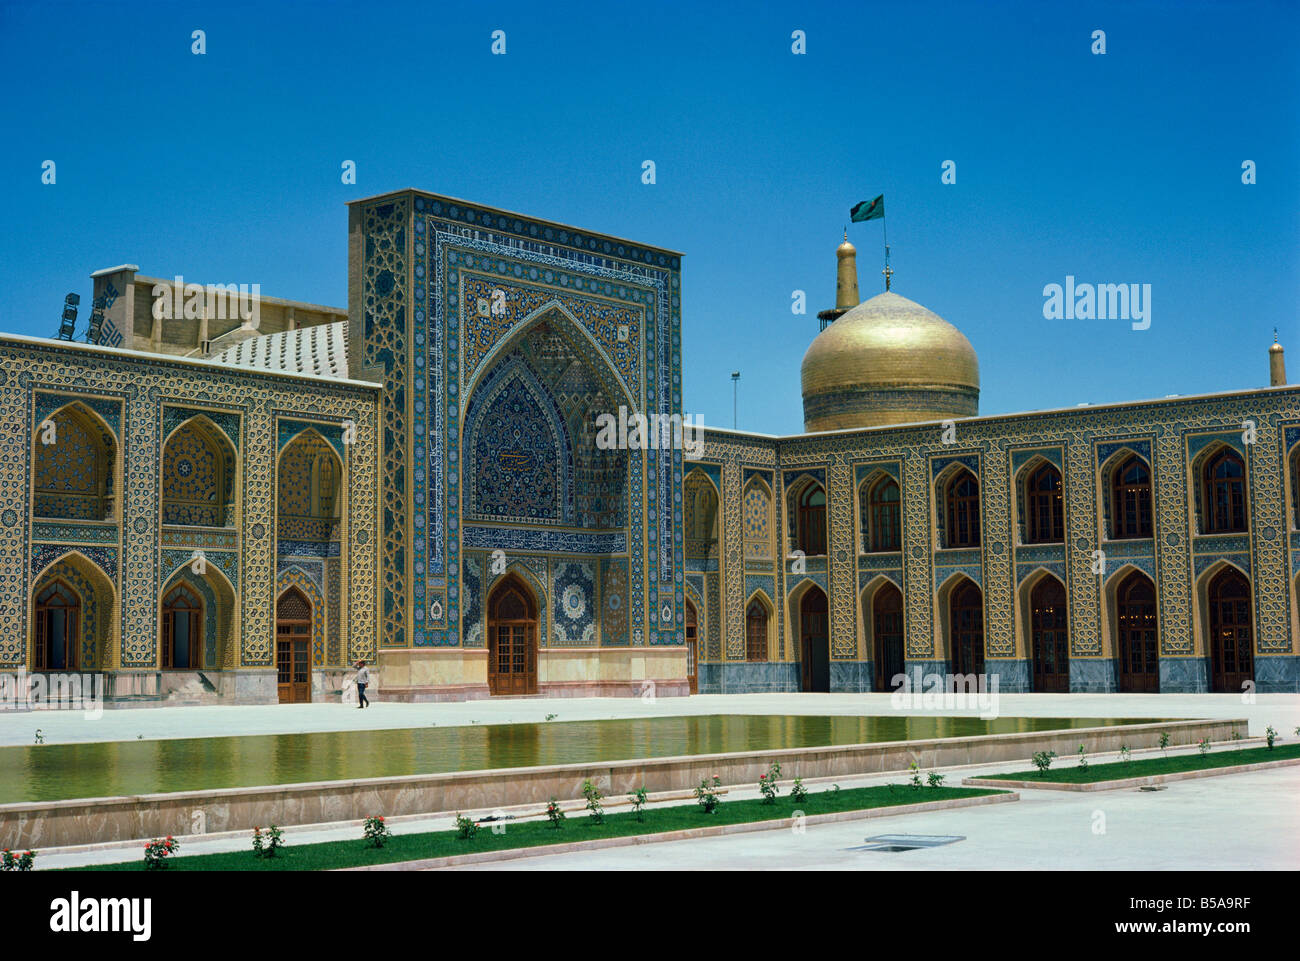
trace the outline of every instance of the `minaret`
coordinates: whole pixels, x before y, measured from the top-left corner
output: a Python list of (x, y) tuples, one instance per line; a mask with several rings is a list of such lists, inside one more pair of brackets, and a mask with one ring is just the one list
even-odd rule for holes
[(818, 315), (823, 330), (838, 317), (860, 303), (856, 262), (856, 248), (847, 239), (847, 231), (845, 231), (843, 241), (836, 250), (837, 260), (836, 305), (833, 310), (820, 311)]
[(847, 239), (847, 231), (845, 231), (843, 242), (837, 249), (837, 296), (836, 309), (846, 310), (860, 304), (856, 263), (856, 249)]
[(1278, 341), (1276, 327), (1274, 342), (1269, 349), (1270, 386), (1283, 386), (1287, 384), (1286, 377), (1284, 355), (1284, 349)]

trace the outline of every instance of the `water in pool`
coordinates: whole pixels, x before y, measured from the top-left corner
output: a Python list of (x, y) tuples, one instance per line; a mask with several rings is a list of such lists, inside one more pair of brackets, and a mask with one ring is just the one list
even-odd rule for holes
[(1052, 730), (1149, 722), (1153, 719), (916, 717), (898, 716), (708, 715), (667, 717), (225, 737), (0, 747), (0, 803), (127, 795), (614, 760)]

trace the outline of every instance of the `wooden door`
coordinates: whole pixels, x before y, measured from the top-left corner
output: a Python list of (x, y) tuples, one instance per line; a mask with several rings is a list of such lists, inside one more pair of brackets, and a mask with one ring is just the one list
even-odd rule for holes
[(1209, 588), (1211, 691), (1225, 693), (1241, 693), (1243, 684), (1253, 679), (1253, 629), (1249, 581), (1236, 570), (1226, 569), (1214, 578)]
[(312, 606), (303, 594), (295, 588), (290, 588), (282, 595), (277, 604), (276, 629), (276, 658), (278, 699), (280, 703), (304, 703), (310, 701), (310, 655), (312, 620)]
[(77, 671), (80, 603), (78, 595), (63, 581), (56, 580), (41, 591), (37, 598), (35, 625), (35, 670), (56, 672)]
[(1034, 692), (1069, 692), (1069, 652), (1067, 607), (1064, 587), (1054, 577), (1044, 576), (1030, 593), (1033, 687)]
[(804, 691), (819, 692), (830, 692), (828, 605), (826, 596), (818, 587), (810, 587), (803, 597), (800, 607), (800, 631), (803, 662), (802, 678)]
[(489, 623), (488, 680), (490, 693), (494, 695), (528, 695), (537, 693), (537, 610), (530, 591), (516, 578), (510, 575), (494, 591), (489, 602)]
[(685, 639), (687, 659), (687, 676), (690, 694), (698, 694), (697, 633), (697, 614), (695, 606), (688, 601), (686, 605), (685, 628)]
[(1117, 589), (1117, 624), (1118, 688), (1121, 693), (1158, 693), (1159, 686), (1157, 612), (1154, 587), (1150, 579), (1135, 570), (1127, 576)]
[(178, 585), (163, 599), (162, 624), (162, 668), (167, 669), (201, 669), (203, 665), (202, 655), (201, 602), (195, 593), (183, 585)]
[(892, 584), (884, 584), (873, 597), (873, 621), (872, 626), (875, 684), (875, 691), (892, 691), (893, 678), (905, 672), (903, 616), (901, 592)]
[(954, 674), (972, 674), (979, 675), (984, 673), (984, 649), (982, 592), (973, 582), (967, 581), (953, 592), (950, 609), (950, 627), (952, 643), (952, 670)]

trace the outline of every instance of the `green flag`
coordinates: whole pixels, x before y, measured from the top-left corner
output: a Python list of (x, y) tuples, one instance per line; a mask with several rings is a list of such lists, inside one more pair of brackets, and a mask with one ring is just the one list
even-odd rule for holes
[(883, 194), (870, 201), (863, 201), (851, 207), (851, 222), (863, 222), (871, 220), (884, 218)]

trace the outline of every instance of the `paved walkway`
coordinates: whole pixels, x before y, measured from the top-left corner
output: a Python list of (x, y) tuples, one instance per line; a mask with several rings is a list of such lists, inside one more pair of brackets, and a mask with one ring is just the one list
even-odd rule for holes
[[(708, 714), (886, 715), (898, 713), (889, 694), (738, 694), (664, 698), (551, 698), (487, 699), (463, 702), (410, 704), (377, 702), (364, 711), (342, 704), (171, 707), (107, 710), (96, 720), (74, 711), (0, 711), (0, 745), (33, 744), (39, 727), (47, 743), (54, 743), (426, 727), (430, 725), (496, 724), (543, 721), (552, 713), (558, 721)], [(1254, 704), (1244, 704), (1240, 695), (1016, 694), (1001, 694), (998, 713), (1003, 716), (1199, 718), (1248, 718), (1252, 735), (1261, 735), (1269, 723), (1289, 740), (1300, 723), (1300, 694), (1257, 694)], [(977, 715), (979, 710), (909, 709), (901, 713), (924, 715)]]
[[(1175, 782), (1159, 793), (1128, 789), (1094, 794), (1041, 790), (1022, 790), (1019, 803), (811, 826), (803, 834), (782, 830), (532, 858), (442, 870), (745, 870), (1177, 870), (1295, 870), (1300, 860), (1300, 771), (1294, 767), (1262, 772)], [(867, 837), (896, 833), (965, 836), (965, 840), (943, 846), (891, 853), (859, 850)]]

